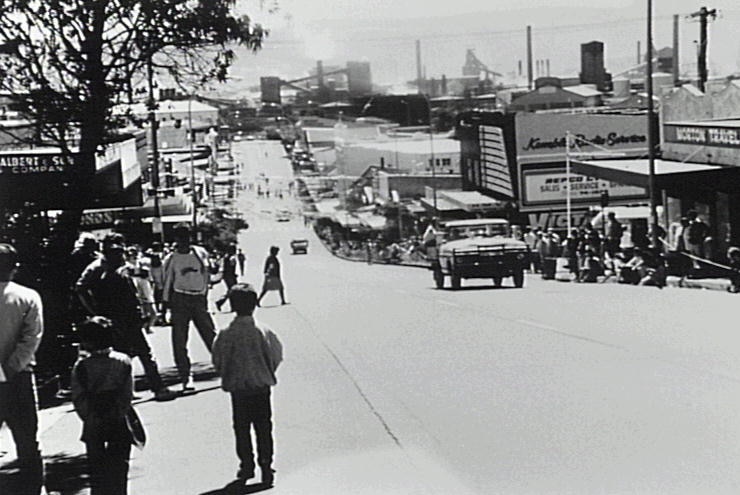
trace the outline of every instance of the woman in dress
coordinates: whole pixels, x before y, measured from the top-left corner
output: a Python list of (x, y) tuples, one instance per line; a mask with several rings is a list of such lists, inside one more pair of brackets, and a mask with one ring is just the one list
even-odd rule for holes
[(264, 274), (264, 281), (262, 290), (257, 302), (258, 306), (260, 305), (262, 299), (268, 291), (277, 290), (280, 296), (282, 305), (288, 304), (286, 303), (284, 295), (284, 287), (281, 278), (281, 272), (280, 263), (277, 257), (279, 250), (278, 246), (272, 246), (270, 249), (270, 255), (266, 258), (263, 272)]

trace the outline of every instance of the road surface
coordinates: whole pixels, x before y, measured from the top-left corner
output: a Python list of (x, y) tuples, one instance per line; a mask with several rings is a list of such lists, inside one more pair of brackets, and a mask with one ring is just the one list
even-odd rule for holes
[[(553, 282), (529, 276), (524, 289), (494, 288), (484, 282), (469, 281), (461, 291), (434, 290), (431, 273), (423, 269), (343, 261), (331, 256), (297, 215), (291, 222), (276, 222), (274, 211), (300, 207), (294, 199), (261, 198), (246, 190), (238, 203), (251, 227), (240, 235), (240, 246), (248, 256), (246, 280), (261, 286), (261, 267), (270, 245), (280, 246), (288, 306), (280, 306), (277, 294), (269, 293), (256, 317), (273, 328), (283, 340), (286, 355), (273, 396), (276, 445), (276, 494), (589, 494), (600, 493), (723, 494), (740, 493), (740, 347), (736, 324), (737, 296), (721, 292)], [(149, 429), (150, 445), (133, 456), (131, 475), (131, 494), (215, 494), (234, 477), (236, 469), (228, 399), (207, 367), (208, 355), (194, 331), (190, 343), (201, 370), (198, 394), (166, 403), (142, 402), (137, 406)], [(241, 163), (244, 183), (260, 181), (287, 188), (291, 169), (277, 141), (234, 142), (234, 159)], [(44, 434), (44, 449), (63, 466), (79, 459), (78, 423), (73, 414), (63, 414)], [(163, 368), (172, 370), (167, 328), (157, 329), (152, 339)], [(291, 255), (288, 243), (299, 236), (310, 239), (308, 255)], [(222, 312), (215, 316), (219, 326), (225, 326), (231, 315)], [(66, 493), (75, 493), (75, 483), (68, 480)], [(55, 483), (65, 480), (57, 467)], [(216, 287), (213, 299), (224, 289)]]

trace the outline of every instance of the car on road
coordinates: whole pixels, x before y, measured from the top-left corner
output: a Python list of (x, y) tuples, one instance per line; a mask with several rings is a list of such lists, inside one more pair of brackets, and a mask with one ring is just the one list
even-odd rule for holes
[(460, 289), (462, 279), (471, 279), (490, 278), (496, 287), (501, 286), (503, 278), (512, 277), (515, 288), (522, 288), (524, 283), (524, 270), (528, 266), (530, 257), (529, 249), (525, 243), (511, 237), (510, 223), (504, 219), (472, 219), (446, 222), (436, 241), (436, 253), (432, 258), (433, 277), (437, 288), (444, 288), (445, 277), (449, 277), (451, 289)]
[(287, 222), (291, 220), (292, 218), (292, 214), (290, 211), (286, 210), (281, 210), (276, 213), (276, 220), (279, 222)]
[(309, 242), (307, 239), (293, 239), (290, 243), (291, 248), (293, 254), (307, 254)]

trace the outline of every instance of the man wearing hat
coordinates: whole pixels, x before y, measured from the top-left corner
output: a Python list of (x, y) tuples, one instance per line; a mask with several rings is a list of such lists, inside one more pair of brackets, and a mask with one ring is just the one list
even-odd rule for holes
[(175, 394), (164, 385), (151, 349), (143, 332), (139, 298), (134, 283), (126, 270), (124, 240), (121, 234), (113, 233), (106, 236), (103, 241), (103, 257), (90, 264), (83, 272), (76, 284), (76, 289), (82, 303), (91, 316), (104, 316), (114, 323), (114, 333), (113, 346), (115, 350), (125, 353), (132, 357), (139, 357), (151, 389), (158, 401), (172, 400)]
[(37, 495), (41, 493), (43, 482), (43, 466), (37, 438), (38, 428), (35, 387), (33, 374), (34, 356), (40, 343), (43, 331), (42, 306), (40, 295), (36, 291), (11, 281), (18, 265), (16, 250), (10, 244), (0, 244), (0, 426), (7, 424), (11, 431), (16, 447), (21, 482), (16, 493)]

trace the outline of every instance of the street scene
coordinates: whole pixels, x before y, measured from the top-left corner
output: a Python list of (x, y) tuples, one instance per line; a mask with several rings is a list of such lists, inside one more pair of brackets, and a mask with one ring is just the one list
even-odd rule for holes
[[(35, 26), (28, 37), (12, 22), (0, 20), (0, 62), (6, 65), (0, 161), (0, 495), (440, 494), (731, 494), (740, 492), (740, 346), (734, 323), (740, 287), (739, 73), (713, 41), (740, 25), (738, 7), (679, 2), (668, 10), (647, 0), (622, 9), (597, 1), (576, 26), (552, 8), (552, 24), (533, 25), (521, 17), (510, 61), (479, 40), (509, 32), (495, 27), (469, 39), (452, 30), (446, 40), (461, 39), (452, 68), (434, 58), (435, 42), (428, 33), (399, 38), (371, 34), (375, 25), (391, 29), (400, 18), (422, 30), (411, 10), (387, 17), (339, 2), (326, 22), (291, 1), (271, 8), (224, 1), (182, 3), (178, 16), (149, 2), (112, 2), (104, 13), (93, 2), (73, 0), (77, 10), (33, 9), (12, 2), (0, 12)], [(338, 40), (359, 19), (352, 55), (296, 54), (284, 28), (291, 10)], [(431, 4), (430, 18), (474, 22), (476, 16), (509, 16), (514, 11), (472, 2), (457, 12)], [(121, 27), (150, 34), (149, 18), (170, 30), (155, 41), (118, 37)], [(404, 48), (404, 68), (374, 51), (373, 43)], [(66, 41), (70, 52), (52, 59), (33, 40)], [(75, 44), (104, 24), (99, 52)], [(223, 53), (238, 45), (239, 56), (222, 67), (203, 53)], [(112, 71), (98, 79), (87, 71), (94, 57)], [(66, 92), (73, 72), (80, 77), (83, 99)], [(545, 40), (567, 47), (571, 61), (558, 60)], [(131, 66), (131, 82), (119, 82), (114, 61)], [(46, 100), (22, 83), (45, 81)], [(76, 34), (54, 26), (65, 24), (92, 28)], [(298, 69), (279, 64), (281, 57), (302, 64)], [(246, 70), (239, 59), (249, 56), (256, 66)], [(521, 7), (535, 18), (534, 1)]]

